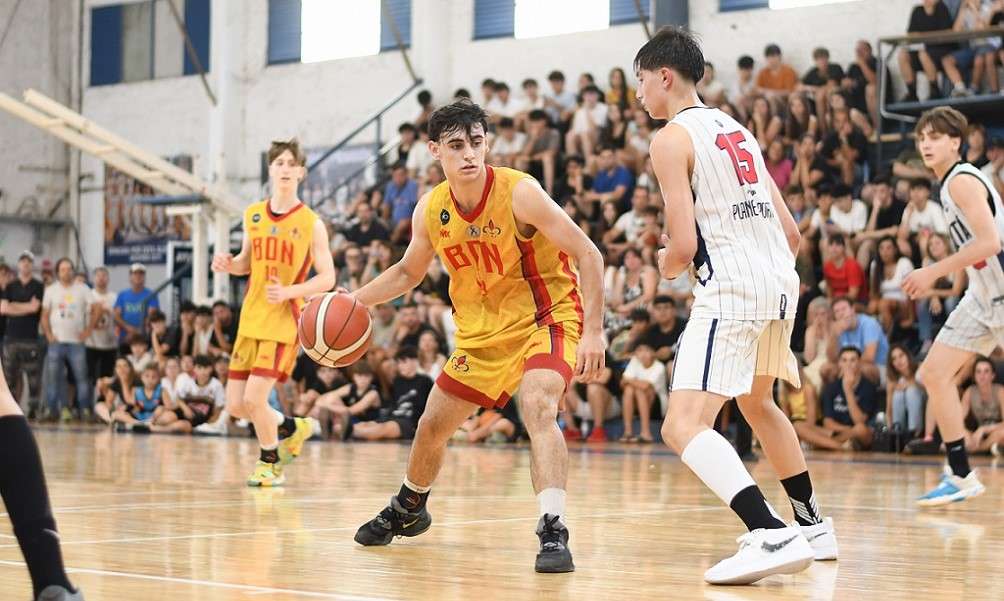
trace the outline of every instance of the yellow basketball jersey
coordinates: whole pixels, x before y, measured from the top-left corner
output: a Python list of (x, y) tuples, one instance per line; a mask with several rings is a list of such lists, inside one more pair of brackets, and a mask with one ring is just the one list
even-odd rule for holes
[(577, 269), (571, 258), (538, 231), (529, 239), (518, 233), (512, 209), (512, 195), (514, 184), (530, 175), (512, 169), (488, 167), (485, 188), (479, 205), (468, 215), (456, 204), (447, 182), (442, 183), (432, 190), (427, 206), (426, 221), (431, 241), (450, 277), (449, 291), (457, 327), (457, 347), (481, 348), (524, 339), (537, 328), (564, 321), (576, 321), (581, 329), (583, 314)]
[(311, 209), (301, 203), (282, 215), (272, 213), (267, 199), (247, 207), (243, 219), (245, 235), (250, 238), (251, 267), (246, 294), (242, 303), (238, 335), (256, 339), (277, 341), (291, 344), (297, 338), (297, 324), (304, 299), (294, 299), (275, 304), (267, 302), (265, 288), (274, 276), (284, 287), (305, 281), (312, 263), (311, 249), (314, 224), (318, 218)]

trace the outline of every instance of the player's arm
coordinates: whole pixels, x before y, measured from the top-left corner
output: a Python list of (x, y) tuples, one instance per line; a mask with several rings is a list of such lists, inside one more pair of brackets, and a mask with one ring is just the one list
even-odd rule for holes
[(245, 228), (241, 249), (236, 257), (228, 253), (218, 253), (213, 257), (212, 268), (214, 272), (224, 272), (234, 276), (241, 276), (248, 275), (251, 270), (251, 240)]
[(902, 286), (903, 290), (913, 299), (927, 294), (938, 279), (991, 258), (1001, 252), (1001, 240), (996, 230), (994, 218), (988, 199), (988, 193), (981, 180), (973, 176), (953, 178), (949, 184), (949, 191), (966, 220), (972, 225), (973, 239), (969, 244), (963, 246), (955, 253), (927, 267), (915, 270), (905, 277)]
[[(281, 297), (285, 299), (306, 298), (329, 291), (335, 286), (336, 277), (333, 257), (330, 248), (327, 230), (322, 220), (316, 219), (313, 227), (311, 249), (313, 257), (314, 276), (302, 283), (289, 286), (281, 287)], [(266, 294), (269, 295), (269, 286), (266, 286)]]
[(689, 136), (681, 127), (670, 124), (660, 130), (651, 143), (650, 152), (653, 167), (663, 195), (666, 219), (666, 232), (661, 239), (665, 248), (659, 251), (659, 264), (661, 275), (668, 279), (674, 279), (686, 270), (693, 260), (697, 249), (697, 239), (694, 212), (694, 201), (690, 178), (690, 165), (693, 159), (693, 146)]
[(353, 293), (357, 300), (369, 308), (396, 298), (418, 286), (425, 277), (427, 270), (434, 258), (435, 252), (426, 223), (425, 214), (430, 194), (428, 193), (419, 200), (412, 217), (412, 237), (402, 259), (393, 265), (373, 280)]
[(557, 203), (552, 200), (536, 180), (522, 179), (514, 186), (512, 204), (514, 216), (518, 222), (525, 223), (535, 228), (575, 261), (579, 269), (584, 306), (583, 335), (579, 348), (575, 373), (586, 381), (594, 380), (605, 365), (605, 344), (602, 340), (604, 303), (603, 276), (603, 258), (594, 243)]
[(787, 206), (781, 193), (772, 177), (767, 178), (770, 188), (774, 209), (779, 218), (790, 249), (793, 255), (797, 255), (801, 240), (801, 235), (798, 224), (795, 220)]

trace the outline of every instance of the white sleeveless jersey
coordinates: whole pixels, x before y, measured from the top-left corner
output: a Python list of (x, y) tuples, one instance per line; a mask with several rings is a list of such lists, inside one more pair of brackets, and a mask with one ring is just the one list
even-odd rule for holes
[(755, 136), (730, 116), (715, 108), (695, 106), (682, 110), (671, 122), (683, 127), (689, 134), (694, 148), (694, 163), (691, 185), (694, 196), (698, 246), (694, 261), (698, 284), (694, 289), (695, 301), (690, 316), (738, 320), (794, 319), (800, 286), (794, 258), (773, 205), (768, 172)]
[[(992, 183), (982, 171), (969, 163), (959, 162), (951, 169), (943, 180), (940, 193), (941, 202), (953, 243), (958, 248), (968, 245), (974, 240), (970, 221), (963, 214), (951, 196), (949, 185), (954, 178), (961, 176), (971, 176), (977, 178), (986, 189), (991, 210), (994, 216), (995, 228), (998, 235), (1004, 243), (1004, 207), (1000, 196)], [(978, 304), (986, 324), (992, 326), (1004, 326), (1004, 250), (996, 256), (967, 267), (966, 270), (969, 282), (966, 295), (972, 296)]]

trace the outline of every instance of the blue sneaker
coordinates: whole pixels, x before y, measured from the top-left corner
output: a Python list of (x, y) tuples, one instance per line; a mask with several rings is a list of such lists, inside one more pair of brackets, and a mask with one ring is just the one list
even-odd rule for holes
[(977, 496), (985, 492), (985, 488), (979, 480), (975, 470), (971, 470), (969, 474), (964, 478), (959, 477), (949, 472), (944, 474), (939, 485), (916, 500), (917, 504), (921, 506), (938, 506), (960, 501), (970, 497)]

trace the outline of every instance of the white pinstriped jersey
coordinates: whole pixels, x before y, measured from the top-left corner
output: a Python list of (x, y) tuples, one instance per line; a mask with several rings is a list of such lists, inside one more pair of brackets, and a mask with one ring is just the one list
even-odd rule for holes
[[(950, 195), (949, 184), (954, 178), (965, 175), (977, 178), (986, 189), (998, 236), (1004, 241), (1004, 208), (1001, 198), (992, 183), (982, 171), (969, 163), (958, 162), (948, 173), (943, 180), (940, 195), (942, 207), (949, 226), (949, 232), (956, 249), (972, 243), (973, 239), (973, 228)], [(1004, 250), (996, 256), (965, 268), (969, 282), (966, 296), (972, 296), (979, 306), (983, 321), (990, 326), (1004, 326)]]
[(671, 123), (681, 126), (689, 133), (694, 149), (694, 164), (691, 182), (698, 242), (694, 263), (699, 285), (694, 287), (695, 301), (690, 315), (696, 317), (741, 320), (794, 319), (800, 286), (794, 258), (773, 205), (768, 172), (755, 136), (730, 116), (715, 108), (693, 106), (678, 113)]

